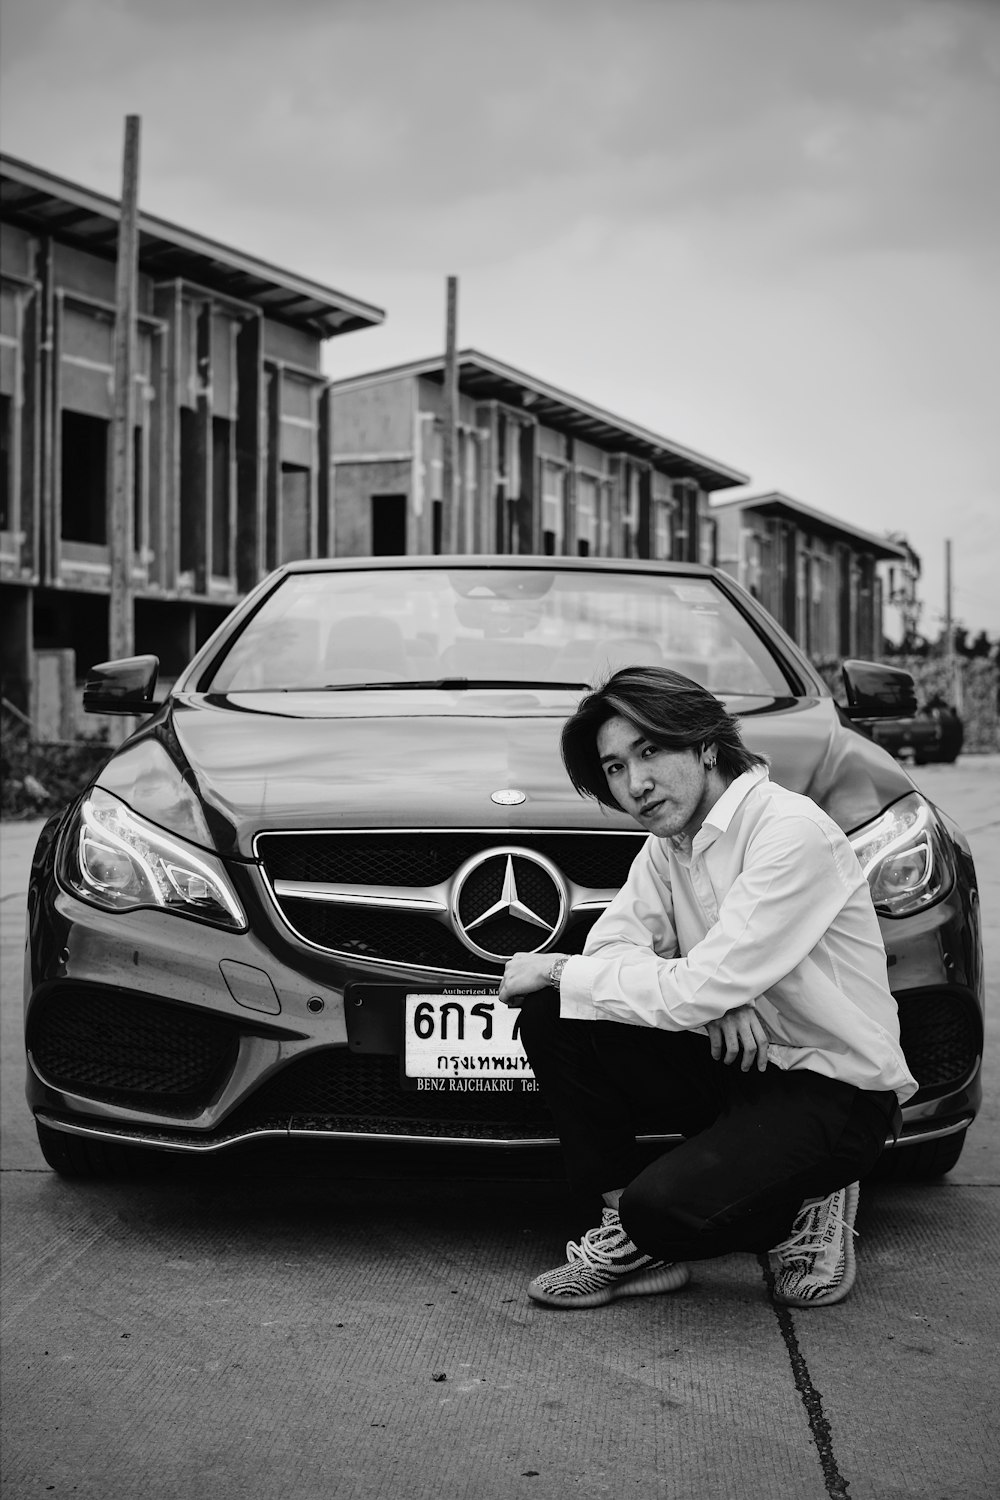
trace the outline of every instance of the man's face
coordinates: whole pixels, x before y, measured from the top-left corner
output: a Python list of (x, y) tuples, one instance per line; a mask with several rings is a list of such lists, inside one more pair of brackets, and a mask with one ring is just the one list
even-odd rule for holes
[(648, 832), (662, 838), (683, 833), (693, 837), (724, 788), (718, 773), (706, 769), (700, 747), (678, 751), (660, 748), (647, 739), (634, 723), (620, 716), (615, 716), (604, 723), (597, 732), (596, 744), (609, 788), (616, 802)]

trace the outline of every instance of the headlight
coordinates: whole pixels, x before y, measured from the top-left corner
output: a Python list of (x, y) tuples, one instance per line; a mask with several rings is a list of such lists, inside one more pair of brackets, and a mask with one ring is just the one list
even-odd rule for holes
[(61, 873), (66, 884), (82, 899), (107, 910), (126, 911), (152, 906), (234, 929), (245, 929), (248, 922), (218, 859), (175, 838), (135, 814), (116, 797), (98, 787), (83, 802), (64, 841)]
[(918, 793), (912, 793), (894, 804), (879, 817), (851, 837), (851, 842), (870, 885), (873, 901), (878, 912), (891, 917), (907, 916), (932, 904), (947, 894), (956, 876), (950, 844), (943, 835), (932, 808)]

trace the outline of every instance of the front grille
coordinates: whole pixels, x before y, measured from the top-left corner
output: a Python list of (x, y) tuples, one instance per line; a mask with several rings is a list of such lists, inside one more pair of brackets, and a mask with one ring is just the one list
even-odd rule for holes
[(356, 1053), (337, 1047), (292, 1062), (225, 1123), (225, 1130), (279, 1128), (393, 1136), (407, 1135), (472, 1140), (530, 1140), (555, 1138), (555, 1127), (539, 1093), (514, 1089), (510, 1092), (412, 1092), (401, 1087), (399, 1057)]
[(623, 883), (633, 859), (645, 840), (645, 834), (524, 833), (514, 829), (485, 832), (433, 832), (262, 834), (258, 840), (259, 855), (269, 880), (306, 881), (348, 885), (430, 886), (449, 880), (463, 863), (474, 854), (499, 846), (516, 845), (548, 856), (570, 882), (589, 888), (616, 888)]
[(190, 1112), (191, 1106), (206, 1102), (234, 1064), (238, 1046), (238, 1029), (227, 1021), (139, 994), (131, 995), (82, 986), (58, 989), (35, 1003), (26, 1044), (39, 1071), (52, 1086), (107, 1102), (166, 1111)]
[[(268, 882), (325, 883), (353, 887), (428, 888), (451, 881), (468, 858), (501, 847), (518, 847), (546, 856), (571, 884), (590, 890), (615, 890), (622, 884), (645, 835), (609, 833), (546, 833), (501, 830), (434, 832), (261, 834), (256, 847)], [(320, 948), (357, 959), (460, 974), (496, 974), (503, 964), (471, 953), (446, 920), (396, 908), (361, 908), (285, 896), (276, 899), (285, 921), (300, 937)], [(459, 903), (461, 917), (467, 924), (492, 907), (500, 895), (504, 870), (503, 860), (494, 860), (471, 873), (462, 886)], [(539, 866), (514, 856), (518, 895), (538, 917), (556, 927), (559, 909), (558, 894)], [(493, 954), (535, 950), (541, 939), (540, 929), (512, 915), (492, 920), (486, 936), (473, 927), (471, 935)], [(592, 911), (571, 917), (558, 946), (565, 952), (579, 952), (597, 915)]]
[(909, 1068), (921, 1087), (913, 1102), (938, 1096), (962, 1084), (973, 1071), (982, 1052), (982, 1032), (978, 1012), (972, 1003), (947, 992), (930, 991), (898, 999), (902, 1048)]
[[(317, 946), (359, 958), (408, 965), (426, 969), (497, 976), (503, 966), (502, 959), (495, 962), (480, 957), (466, 948), (450, 929), (434, 918), (420, 913), (353, 908), (318, 902), (287, 899), (282, 905), (287, 920), (296, 932)], [(511, 918), (491, 928), (491, 941), (506, 938), (512, 951), (531, 951), (539, 944), (539, 929)], [(579, 953), (597, 914), (587, 912), (571, 923), (560, 941), (560, 951)]]

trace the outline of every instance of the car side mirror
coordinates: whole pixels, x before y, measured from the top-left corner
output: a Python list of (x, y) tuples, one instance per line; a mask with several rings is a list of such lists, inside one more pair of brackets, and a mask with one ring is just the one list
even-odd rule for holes
[(149, 715), (162, 706), (153, 700), (159, 667), (158, 656), (140, 655), (98, 664), (92, 667), (85, 681), (83, 700), (83, 712), (110, 715)]
[(849, 660), (842, 663), (842, 674), (847, 696), (847, 716), (853, 720), (870, 720), (908, 717), (917, 713), (917, 702), (914, 678), (908, 671), (867, 661)]

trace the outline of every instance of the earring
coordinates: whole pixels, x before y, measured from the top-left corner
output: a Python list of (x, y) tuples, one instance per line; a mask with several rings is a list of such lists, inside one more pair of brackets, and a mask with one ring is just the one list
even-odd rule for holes
[(713, 769), (716, 765), (716, 757), (713, 756), (712, 758), (706, 759), (705, 764), (707, 769)]

